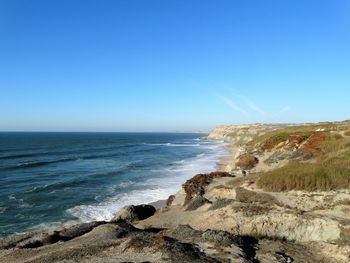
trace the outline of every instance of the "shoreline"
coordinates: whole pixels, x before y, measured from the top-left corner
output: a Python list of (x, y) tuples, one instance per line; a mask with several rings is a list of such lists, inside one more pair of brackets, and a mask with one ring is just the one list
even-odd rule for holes
[[(222, 146), (227, 150), (227, 155), (222, 156), (217, 159), (216, 164), (216, 169), (213, 171), (207, 171), (207, 173), (213, 172), (217, 171), (228, 172), (232, 171), (232, 165), (234, 168), (235, 162), (235, 156), (238, 151), (239, 151), (239, 147), (235, 146), (232, 142), (228, 141), (224, 141), (227, 145)], [(156, 201), (148, 203), (146, 204), (154, 206), (157, 210), (166, 207), (166, 205), (167, 199), (161, 199)], [(180, 190), (182, 185), (181, 185), (179, 190), (175, 193), (168, 194), (170, 195), (174, 195)], [(217, 141), (220, 139), (210, 139), (209, 140)], [(194, 173), (191, 178), (188, 179), (188, 180), (192, 178), (192, 177), (196, 175)], [(208, 139), (206, 136), (204, 139)], [(183, 184), (187, 181), (185, 181), (181, 184)]]
[[(68, 228), (78, 224), (82, 224), (97, 221), (110, 221), (108, 220), (100, 220), (96, 219), (88, 220), (87, 221), (77, 217), (76, 219), (72, 219), (67, 221), (57, 222), (47, 222), (35, 225), (23, 231), (13, 232), (7, 235), (0, 237), (0, 241), (7, 238), (13, 236), (21, 235), (29, 233), (36, 233), (51, 232), (60, 229)], [(231, 148), (229, 142), (223, 141), (226, 145), (220, 145), (220, 149), (225, 149), (226, 153), (225, 155), (219, 156), (217, 158), (214, 162), (215, 167), (199, 173), (207, 173), (215, 171), (218, 171), (222, 169), (221, 167), (225, 167), (227, 163), (225, 160), (231, 158), (232, 154)], [(174, 195), (181, 189), (183, 184), (198, 173), (193, 173), (182, 181), (176, 190), (168, 193), (166, 198), (144, 203), (145, 204), (151, 205), (156, 208), (156, 210), (166, 207), (167, 198), (172, 195)], [(131, 203), (124, 206), (114, 211), (114, 214), (118, 213), (123, 207), (131, 205), (138, 205), (143, 203)], [(221, 140), (213, 139), (209, 139), (220, 144)], [(207, 137), (200, 137), (199, 140), (207, 140)]]
[[(216, 163), (216, 167), (215, 171), (225, 171), (229, 169), (231, 170), (230, 167), (231, 164), (234, 163), (234, 155), (236, 152), (238, 148), (232, 143), (228, 141), (224, 142), (228, 144), (223, 146), (227, 151), (227, 155), (222, 156), (217, 159)], [(166, 207), (166, 205), (167, 199), (161, 199), (156, 201), (148, 203), (146, 204), (154, 206), (157, 210)], [(169, 196), (174, 195), (181, 189), (182, 185), (181, 185), (177, 192), (173, 193), (170, 193)], [(209, 140), (217, 141), (217, 139), (211, 139)], [(191, 178), (188, 179), (188, 180), (192, 178), (192, 177), (196, 175), (194, 173)], [(207, 171), (207, 173), (214, 172), (212, 171)], [(185, 181), (181, 184), (183, 184), (187, 181)]]
[[(184, 262), (298, 262), (324, 262), (337, 263), (350, 262), (350, 224), (348, 220), (350, 213), (350, 188), (323, 190), (296, 189), (277, 191), (259, 185), (264, 174), (255, 172), (262, 165), (267, 165), (270, 170), (276, 169), (275, 162), (266, 162), (266, 156), (280, 155), (279, 162), (283, 164), (289, 161), (295, 161), (298, 156), (291, 154), (290, 147), (294, 147), (295, 151), (301, 151), (299, 145), (292, 144), (289, 137), (283, 143), (277, 142), (275, 147), (265, 151), (260, 141), (255, 141), (251, 153), (246, 141), (264, 132), (276, 133), (274, 127), (267, 127), (262, 132), (261, 127), (252, 126), (248, 129), (234, 126), (229, 129), (229, 135), (237, 139), (225, 140), (225, 153), (215, 146), (219, 158), (208, 158), (210, 170), (215, 172), (192, 174), (191, 178), (183, 183), (173, 198), (160, 200), (141, 205), (135, 204), (119, 211), (111, 221), (96, 221), (78, 224), (62, 229), (55, 228), (45, 231), (15, 236), (0, 241), (0, 262), (8, 262), (23, 263), (27, 261), (54, 262), (85, 262), (89, 263), (102, 262), (178, 262), (179, 258)], [(235, 167), (235, 159), (244, 152), (259, 160), (246, 173)], [(350, 121), (346, 128), (349, 132), (348, 137), (343, 136), (344, 132), (335, 131), (339, 136), (326, 138), (349, 145), (350, 136)], [(320, 134), (318, 127), (311, 126), (306, 142)], [(303, 132), (304, 127), (294, 127), (292, 133), (297, 132)], [(333, 150), (332, 154), (336, 154), (340, 159), (342, 151)], [(334, 134), (332, 126), (328, 134)], [(311, 161), (317, 164), (318, 158)], [(212, 166), (214, 160), (217, 168)]]
[(224, 142), (228, 144), (224, 146), (228, 153), (227, 155), (220, 157), (217, 163), (218, 169), (217, 168), (218, 171), (231, 172), (235, 167), (235, 159), (237, 155), (240, 151), (240, 148), (236, 146), (233, 142), (227, 141)]

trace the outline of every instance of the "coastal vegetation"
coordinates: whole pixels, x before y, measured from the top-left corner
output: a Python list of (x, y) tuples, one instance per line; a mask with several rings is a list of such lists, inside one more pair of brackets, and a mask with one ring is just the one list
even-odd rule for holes
[(259, 186), (268, 191), (276, 191), (301, 190), (314, 191), (318, 190), (322, 191), (326, 191), (343, 188), (348, 188), (350, 185), (350, 168), (340, 167), (332, 165), (305, 163), (290, 163), (290, 164), (275, 170), (264, 173), (260, 178), (258, 182)]
[[(297, 130), (292, 134), (282, 131), (267, 138), (261, 145), (273, 145), (272, 141), (276, 143), (281, 143), (281, 140), (287, 138), (286, 144), (291, 143), (291, 137), (297, 134), (302, 135), (303, 139), (294, 150), (304, 154), (304, 158), (298, 160), (294, 160), (282, 167), (263, 173), (258, 181), (258, 186), (268, 191), (274, 191), (278, 192), (292, 190), (321, 191), (325, 191), (348, 188), (350, 187), (350, 138), (342, 135), (341, 131), (346, 127), (339, 125), (330, 124), (323, 130), (317, 130), (313, 132), (307, 131), (309, 127), (303, 127), (303, 131)], [(277, 141), (275, 138), (281, 138)]]
[(242, 155), (238, 157), (238, 161), (237, 161), (236, 165), (242, 169), (246, 170), (247, 169), (252, 169), (258, 163), (258, 159), (253, 155), (248, 153), (244, 154), (242, 154)]
[(188, 203), (187, 207), (187, 211), (195, 210), (200, 207), (204, 205), (204, 204), (208, 202), (207, 201), (203, 196), (199, 195), (195, 197)]
[(229, 199), (220, 198), (213, 202), (213, 203), (210, 208), (210, 210), (214, 210), (219, 209), (225, 207), (230, 204), (234, 202), (234, 200), (230, 199)]

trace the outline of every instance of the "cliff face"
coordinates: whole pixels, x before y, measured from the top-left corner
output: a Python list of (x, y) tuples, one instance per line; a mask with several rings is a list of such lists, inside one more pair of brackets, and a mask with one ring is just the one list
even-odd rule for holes
[[(264, 238), (286, 240), (284, 252), (293, 262), (350, 262), (350, 162), (350, 122), (342, 122), (295, 125), (254, 125), (220, 126), (208, 135), (208, 139), (218, 139), (228, 141), (233, 154), (227, 158), (221, 168), (224, 176), (198, 175), (187, 181), (173, 199), (172, 205), (151, 218), (141, 223), (145, 226), (152, 226), (172, 228), (177, 225), (188, 224), (197, 229), (217, 229), (224, 230), (238, 236), (250, 236), (257, 237), (257, 243), (262, 244)], [(275, 250), (268, 256), (262, 251), (257, 250), (255, 259), (259, 262), (286, 262), (279, 259)], [(308, 256), (294, 253), (288, 245), (299, 244)]]
[(236, 144), (237, 145), (242, 145), (252, 140), (252, 139), (267, 133), (267, 132), (278, 129), (284, 127), (281, 125), (275, 125), (255, 124), (250, 125), (221, 125), (217, 127), (212, 131), (208, 134), (208, 139), (215, 139), (228, 141)]

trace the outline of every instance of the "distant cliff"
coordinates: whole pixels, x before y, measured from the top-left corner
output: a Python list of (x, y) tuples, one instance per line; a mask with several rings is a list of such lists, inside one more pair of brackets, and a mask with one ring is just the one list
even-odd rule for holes
[(254, 138), (262, 135), (266, 133), (280, 128), (285, 127), (285, 125), (280, 125), (258, 124), (252, 124), (250, 125), (221, 125), (216, 127), (213, 131), (209, 133), (208, 138), (211, 139), (220, 139), (232, 142), (238, 144), (242, 144), (246, 143), (250, 141)]

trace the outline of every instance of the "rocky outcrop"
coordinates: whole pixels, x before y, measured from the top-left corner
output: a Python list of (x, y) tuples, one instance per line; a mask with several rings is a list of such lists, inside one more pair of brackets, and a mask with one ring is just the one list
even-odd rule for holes
[[(200, 202), (194, 199), (197, 203), (194, 209), (188, 207), (194, 204), (185, 202), (182, 204), (176, 203), (167, 208), (162, 210), (154, 216), (146, 220), (140, 222), (139, 227), (153, 227), (173, 229), (180, 225), (189, 225), (195, 229), (203, 231), (207, 229), (225, 231), (235, 236), (245, 236), (256, 237), (258, 243), (267, 242), (266, 238), (285, 243), (291, 246), (302, 246), (310, 253), (317, 251), (335, 251), (331, 256), (326, 253), (318, 252), (320, 256), (319, 260), (307, 258), (296, 260), (292, 255), (290, 260), (297, 262), (334, 262), (347, 262), (350, 258), (350, 222), (348, 218), (350, 211), (350, 194), (349, 190), (343, 190), (321, 193), (309, 193), (301, 191), (294, 191), (279, 193), (272, 193), (263, 191), (256, 186), (257, 174), (243, 177), (221, 177), (213, 178), (209, 184), (204, 184), (200, 189), (200, 194), (195, 195), (200, 197), (206, 202)], [(273, 260), (265, 254), (259, 259), (263, 262), (285, 262), (282, 257), (274, 256)], [(177, 194), (183, 196), (184, 189)], [(291, 251), (284, 251), (289, 256)]]
[(234, 175), (224, 172), (211, 172), (213, 173), (205, 174), (199, 174), (186, 181), (182, 186), (186, 194), (185, 199), (185, 204), (188, 202), (195, 196), (204, 194), (204, 187), (210, 184), (214, 178), (227, 177), (234, 177)]
[(240, 263), (257, 262), (321, 262), (319, 257), (305, 246), (277, 240), (259, 240), (253, 237), (239, 236), (220, 230), (197, 230), (188, 225), (180, 225), (172, 229), (157, 229), (153, 228), (139, 229), (124, 222), (109, 223), (105, 222), (94, 227), (88, 232), (72, 239), (51, 244), (42, 244), (34, 248), (24, 248), (0, 250), (0, 262), (12, 263), (21, 262), (111, 262), (167, 262), (202, 263), (236, 262)]
[(143, 220), (153, 215), (156, 211), (155, 207), (151, 206), (153, 205), (141, 204), (143, 205), (134, 205), (126, 206), (119, 210), (114, 216), (111, 221), (125, 221), (131, 223), (135, 221)]
[(220, 262), (214, 258), (199, 250), (195, 244), (187, 243), (171, 237), (171, 232), (166, 235), (164, 231), (152, 229), (148, 230), (140, 230), (126, 223), (118, 222), (120, 223), (108, 223), (97, 226), (87, 233), (69, 241), (52, 244), (43, 244), (35, 248), (9, 250), (2, 254), (0, 258), (0, 262), (101, 262), (177, 262), (180, 257), (182, 262)]
[(89, 223), (84, 223), (75, 225), (68, 227), (62, 229), (57, 231), (55, 230), (51, 232), (34, 232), (22, 234), (11, 236), (0, 241), (0, 249), (23, 248), (35, 248), (56, 243), (62, 241), (67, 241), (82, 235), (89, 232), (94, 228), (106, 222), (91, 222)]

